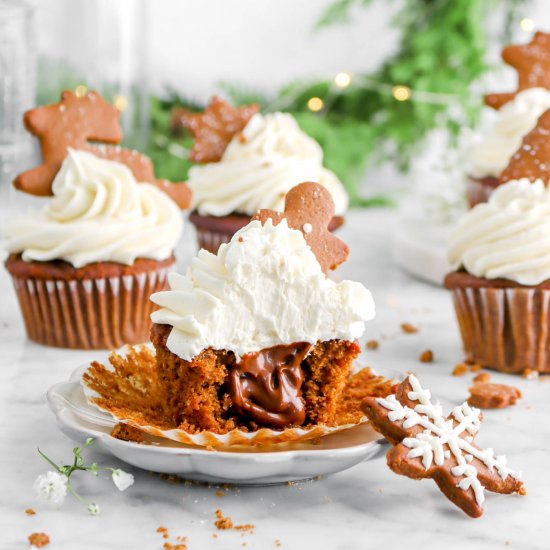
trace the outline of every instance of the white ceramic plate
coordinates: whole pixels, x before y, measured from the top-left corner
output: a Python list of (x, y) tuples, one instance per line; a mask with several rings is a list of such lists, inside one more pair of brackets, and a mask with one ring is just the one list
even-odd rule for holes
[[(129, 464), (146, 470), (180, 475), (186, 479), (216, 483), (249, 484), (269, 484), (308, 479), (345, 470), (363, 461), (374, 458), (383, 449), (380, 437), (369, 425), (365, 424), (323, 437), (318, 443), (302, 442), (280, 445), (268, 451), (263, 450), (251, 452), (240, 450), (212, 451), (158, 438), (144, 434), (144, 443), (140, 444), (119, 440), (109, 435), (115, 423), (112, 417), (87, 403), (80, 381), (84, 366), (74, 372), (69, 381), (54, 385), (48, 392), (47, 397), (50, 408), (54, 413), (61, 431), (75, 441), (82, 442), (89, 437), (95, 438), (101, 449)], [(395, 373), (380, 373), (394, 378)]]

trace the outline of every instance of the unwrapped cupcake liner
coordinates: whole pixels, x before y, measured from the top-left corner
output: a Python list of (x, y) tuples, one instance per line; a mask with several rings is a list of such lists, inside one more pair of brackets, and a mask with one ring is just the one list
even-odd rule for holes
[[(123, 423), (138, 429), (150, 435), (189, 445), (218, 448), (225, 447), (242, 447), (274, 445), (309, 440), (355, 427), (368, 421), (367, 417), (360, 418), (357, 422), (332, 426), (318, 424), (302, 427), (295, 427), (282, 430), (275, 430), (268, 428), (263, 428), (253, 431), (234, 429), (226, 433), (216, 433), (212, 431), (203, 430), (196, 432), (191, 432), (178, 428), (167, 428), (153, 422), (145, 420), (139, 409), (118, 406), (114, 400), (110, 398), (102, 400), (102, 396), (92, 387), (93, 374), (89, 379), (87, 374), (94, 365), (82, 373), (81, 383), (84, 394), (88, 403), (99, 411), (106, 413), (117, 423)], [(144, 396), (143, 392), (151, 387), (151, 383), (139, 378), (139, 376), (131, 376), (136, 390)], [(116, 373), (116, 370), (109, 361), (101, 365), (111, 373)], [(154, 358), (154, 349), (150, 346), (141, 346), (141, 350), (148, 349), (150, 357)], [(125, 356), (132, 348), (127, 347), (118, 351), (117, 355)], [(116, 383), (117, 390), (124, 385)], [(140, 369), (141, 374), (146, 369)], [(124, 372), (125, 377), (129, 372)]]
[(466, 354), (469, 358), (486, 367), (509, 373), (521, 373), (528, 368), (543, 373), (550, 373), (550, 290), (531, 288), (492, 288), (453, 288), (453, 299)]
[(498, 182), (497, 178), (490, 177), (478, 179), (471, 177), (467, 179), (466, 188), (466, 192), (468, 204), (471, 208), (478, 204), (488, 202), (490, 196), (496, 187), (490, 184)]
[(165, 266), (151, 271), (112, 277), (76, 280), (28, 278), (12, 276), (13, 282), (21, 309), (27, 334), (30, 339), (41, 344), (58, 347), (80, 349), (110, 349), (119, 347), (126, 343), (140, 343), (148, 340), (151, 323), (150, 315), (154, 307), (149, 298), (151, 294), (164, 289), (167, 283), (167, 273), (172, 266)]

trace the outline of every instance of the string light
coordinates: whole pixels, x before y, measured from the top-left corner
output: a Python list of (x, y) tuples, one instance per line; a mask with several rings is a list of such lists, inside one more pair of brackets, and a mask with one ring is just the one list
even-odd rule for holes
[(531, 18), (522, 18), (519, 24), (520, 28), (525, 32), (531, 32), (533, 31), (535, 27), (535, 23), (534, 22)]
[(324, 106), (324, 103), (322, 99), (318, 97), (312, 97), (307, 101), (307, 106), (310, 110), (314, 112), (318, 112), (322, 110)]
[(87, 86), (80, 84), (81, 85), (77, 85), (75, 89), (75, 93), (76, 97), (80, 98), (84, 97), (87, 94), (88, 90)]
[(346, 88), (351, 84), (352, 80), (352, 76), (350, 73), (346, 72), (340, 72), (335, 76), (334, 81), (335, 85), (338, 87), (343, 89)]
[(124, 111), (127, 107), (128, 103), (128, 101), (126, 97), (122, 95), (116, 95), (114, 98), (113, 102), (116, 109), (120, 111)]
[(404, 101), (409, 100), (412, 94), (411, 89), (406, 86), (399, 85), (392, 87), (392, 94), (394, 98), (398, 101)]

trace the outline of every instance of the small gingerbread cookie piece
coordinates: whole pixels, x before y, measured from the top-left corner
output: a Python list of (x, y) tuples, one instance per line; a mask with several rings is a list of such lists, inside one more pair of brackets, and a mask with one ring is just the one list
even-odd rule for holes
[(416, 377), (411, 374), (398, 387), (396, 393), (385, 398), (368, 397), (363, 402), (363, 409), (375, 429), (394, 445), (387, 454), (387, 465), (396, 473), (416, 479), (433, 479), (446, 497), (471, 517), (479, 517), (483, 514), (484, 489), (494, 492), (508, 494), (513, 493), (526, 494), (519, 474), (508, 468), (504, 457), (495, 455), (491, 449), (484, 450), (473, 442), (480, 428), (482, 416), (480, 411), (466, 403), (454, 408), (449, 416), (444, 417), (441, 406), (432, 402), (430, 392), (422, 387)]
[(292, 188), (285, 197), (285, 209), (283, 213), (265, 209), (260, 210), (251, 220), (258, 220), (264, 223), (270, 218), (275, 226), (283, 219), (287, 220), (289, 227), (301, 231), (307, 243), (315, 255), (324, 273), (334, 269), (348, 258), (349, 250), (348, 246), (329, 231), (328, 226), (334, 214), (334, 203), (330, 192), (323, 186), (317, 183), (309, 182), (304, 182)]
[(518, 399), (522, 397), (520, 390), (515, 387), (507, 385), (480, 381), (474, 381), (473, 387), (469, 388), (470, 396), (467, 402), (472, 406), (483, 409), (496, 408), (504, 408), (510, 406), (515, 405)]
[(196, 138), (190, 154), (190, 158), (193, 162), (202, 163), (215, 162), (220, 160), (225, 150), (235, 135), (242, 131), (253, 115), (258, 112), (259, 106), (255, 104), (238, 107), (234, 107), (220, 97), (214, 96), (203, 113), (193, 113), (184, 109), (177, 112), (178, 119), (172, 121), (173, 128), (180, 125), (188, 130)]
[(511, 180), (526, 178), (533, 182), (539, 178), (547, 185), (550, 181), (550, 140), (548, 136), (550, 132), (550, 108), (540, 116), (535, 127), (529, 133), (524, 136), (521, 146), (511, 158), (508, 165), (502, 172), (499, 178), (500, 183), (504, 183)]
[(510, 45), (503, 49), (502, 54), (502, 58), (507, 64), (516, 69), (518, 76), (518, 88), (516, 92), (508, 93), (499, 93), (489, 94), (485, 96), (485, 104), (495, 109), (499, 109), (505, 104), (514, 98), (517, 93), (525, 89), (537, 87), (545, 88), (550, 90), (550, 34), (542, 32), (536, 32), (532, 39), (529, 43), (521, 45)]
[(163, 179), (155, 180), (153, 164), (150, 158), (134, 150), (123, 148), (117, 145), (122, 139), (122, 132), (119, 121), (120, 111), (104, 100), (100, 94), (92, 91), (81, 97), (77, 96), (70, 91), (63, 91), (59, 103), (36, 108), (26, 112), (24, 116), (24, 124), (28, 131), (39, 139), (42, 153), (42, 164), (17, 176), (12, 185), (24, 192), (39, 196), (48, 196), (52, 194), (52, 185), (55, 177), (68, 153), (69, 148), (87, 151), (101, 158), (122, 163), (130, 169), (138, 182), (149, 182), (163, 190), (182, 208), (187, 208), (190, 203), (191, 195), (189, 188), (183, 183), (172, 184)]

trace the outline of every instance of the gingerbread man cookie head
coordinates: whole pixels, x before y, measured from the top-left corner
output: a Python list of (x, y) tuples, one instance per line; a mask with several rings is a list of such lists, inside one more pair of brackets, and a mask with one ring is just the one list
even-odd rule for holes
[(334, 202), (330, 193), (325, 187), (317, 183), (309, 182), (304, 182), (292, 188), (286, 195), (284, 212), (282, 213), (271, 210), (261, 210), (251, 219), (260, 221), (264, 224), (267, 219), (272, 219), (274, 225), (278, 224), (283, 218), (287, 220), (288, 226), (302, 232), (307, 243), (315, 255), (324, 273), (334, 269), (348, 258), (349, 250), (348, 246), (329, 231), (328, 226), (334, 214)]
[(518, 76), (518, 91), (510, 93), (502, 93), (488, 94), (485, 98), (485, 104), (495, 109), (499, 109), (506, 103), (514, 98), (517, 93), (525, 89), (537, 87), (541, 87), (550, 90), (550, 34), (542, 32), (536, 32), (532, 39), (529, 43), (520, 45), (510, 45), (504, 48), (502, 52), (502, 58), (507, 64), (516, 69)]
[(547, 185), (550, 181), (550, 108), (540, 116), (534, 129), (524, 136), (521, 146), (511, 158), (508, 165), (501, 173), (499, 180), (502, 183), (512, 180), (527, 178), (532, 182), (540, 179)]

